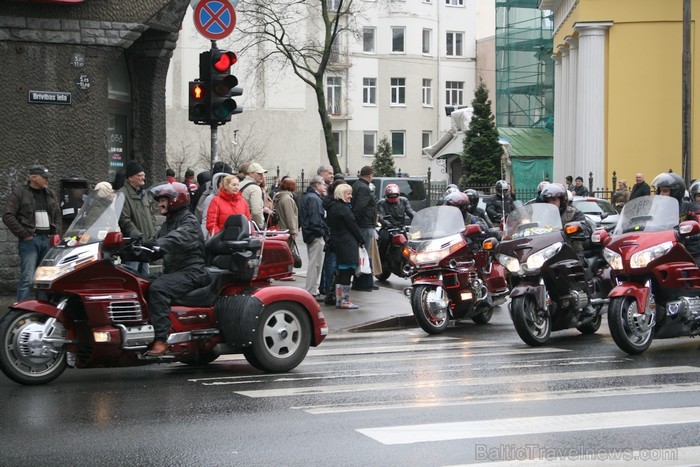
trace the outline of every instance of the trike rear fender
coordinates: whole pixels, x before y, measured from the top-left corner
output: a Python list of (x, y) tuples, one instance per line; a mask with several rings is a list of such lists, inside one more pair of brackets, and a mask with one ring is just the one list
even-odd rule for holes
[(281, 301), (289, 301), (298, 303), (307, 311), (312, 322), (313, 331), (312, 346), (316, 346), (320, 344), (328, 333), (328, 327), (319, 304), (314, 297), (305, 290), (300, 288), (288, 286), (276, 286), (272, 286), (257, 288), (250, 294), (256, 298), (265, 306)]

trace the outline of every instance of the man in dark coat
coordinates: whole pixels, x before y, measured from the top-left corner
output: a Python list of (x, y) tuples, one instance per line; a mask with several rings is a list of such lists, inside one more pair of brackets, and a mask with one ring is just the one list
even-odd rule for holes
[(637, 173), (635, 177), (636, 181), (632, 188), (629, 199), (630, 200), (634, 199), (638, 197), (650, 195), (650, 186), (644, 181), (644, 177), (642, 173)]
[(581, 176), (577, 176), (575, 180), (575, 184), (572, 191), (575, 196), (587, 196), (589, 195), (589, 191), (587, 187), (583, 184), (583, 179)]
[[(124, 194), (125, 199), (119, 221), (120, 229), (124, 236), (149, 239), (154, 235), (156, 231), (154, 214), (152, 210), (152, 199), (145, 187), (145, 172), (142, 166), (136, 161), (131, 161), (126, 165), (125, 172), (126, 182), (119, 191)], [(149, 262), (128, 261), (123, 264), (143, 274), (149, 274)]]
[[(352, 208), (355, 219), (359, 228), (362, 233), (366, 247), (370, 251), (371, 246), (375, 239), (375, 229), (377, 222), (377, 202), (370, 188), (370, 184), (374, 173), (372, 166), (363, 166), (360, 171), (360, 178), (353, 184), (352, 197)], [(353, 286), (353, 290), (368, 291), (373, 291), (373, 276), (369, 274), (357, 276)]]
[(200, 225), (194, 214), (187, 209), (189, 202), (189, 191), (184, 184), (177, 182), (170, 184), (161, 184), (150, 189), (157, 203), (160, 213), (167, 218), (154, 238), (146, 241), (143, 245), (156, 251), (154, 256), (163, 258), (163, 274), (151, 283), (148, 301), (151, 320), (155, 333), (155, 340), (147, 355), (160, 356), (168, 351), (167, 339), (171, 324), (169, 317), (171, 303), (173, 299), (205, 285), (210, 281), (205, 265), (205, 254), (204, 243)]
[(325, 238), (327, 234), (327, 227), (325, 221), (325, 212), (322, 199), (328, 192), (323, 178), (315, 175), (311, 180), (310, 184), (303, 196), (299, 212), (299, 226), (302, 231), (303, 240), (307, 247), (308, 257), (308, 262), (306, 282), (306, 290), (312, 295), (320, 299), (319, 287), (324, 258)]
[(17, 288), (17, 301), (29, 298), (35, 270), (49, 249), (49, 236), (61, 233), (62, 221), (61, 212), (56, 195), (48, 186), (50, 174), (44, 166), (34, 166), (29, 169), (28, 183), (17, 187), (10, 194), (2, 219), (8, 228), (18, 239), (18, 249), (20, 260), (20, 276)]

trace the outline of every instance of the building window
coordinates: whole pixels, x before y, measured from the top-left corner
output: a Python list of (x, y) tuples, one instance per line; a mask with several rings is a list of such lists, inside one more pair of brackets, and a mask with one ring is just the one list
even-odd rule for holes
[(342, 132), (338, 131), (333, 131), (332, 133), (334, 141), (335, 152), (338, 157), (342, 156), (340, 149), (342, 147), (341, 143), (342, 137)]
[(370, 53), (375, 53), (375, 28), (369, 27), (363, 27), (363, 52)]
[(432, 106), (432, 79), (422, 79), (422, 102), (424, 106)]
[(423, 29), (422, 36), (422, 53), (425, 54), (430, 54), (431, 52), (431, 40), (432, 30), (430, 29)]
[(446, 98), (445, 105), (463, 105), (463, 94), (464, 82), (450, 81), (446, 81)]
[(463, 56), (463, 32), (446, 32), (446, 56)]
[(422, 148), (425, 148), (430, 146), (431, 145), (432, 137), (432, 132), (430, 131), (423, 131), (422, 134), (422, 141), (421, 154), (422, 152)]
[(405, 154), (404, 150), (405, 142), (405, 131), (391, 131), (392, 156), (404, 156)]
[(368, 105), (376, 105), (376, 78), (363, 78), (363, 104)]
[(405, 84), (405, 78), (391, 78), (391, 105), (405, 105), (405, 91), (406, 93)]
[(404, 44), (405, 38), (405, 27), (392, 27), (392, 52), (401, 52), (401, 53), (405, 52)]
[(368, 156), (374, 156), (376, 152), (376, 132), (370, 131), (366, 131), (363, 135), (363, 155)]
[(463, 6), (464, 4), (464, 0), (445, 0), (446, 5), (449, 6)]
[(326, 92), (327, 108), (328, 114), (335, 115), (341, 114), (341, 77), (327, 77), (327, 88)]

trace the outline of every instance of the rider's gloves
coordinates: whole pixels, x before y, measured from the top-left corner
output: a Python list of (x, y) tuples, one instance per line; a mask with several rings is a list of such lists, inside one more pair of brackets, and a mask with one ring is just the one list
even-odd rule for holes
[(132, 241), (136, 242), (141, 240), (143, 237), (143, 235), (139, 230), (135, 229), (130, 232), (129, 237)]
[(154, 239), (150, 239), (142, 243), (143, 248), (144, 247), (155, 251), (157, 249), (158, 245), (157, 241)]

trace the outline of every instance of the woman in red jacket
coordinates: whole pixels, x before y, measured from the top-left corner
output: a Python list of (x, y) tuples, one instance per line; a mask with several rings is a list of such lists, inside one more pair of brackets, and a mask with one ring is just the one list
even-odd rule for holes
[(217, 195), (212, 199), (207, 211), (206, 228), (212, 237), (222, 229), (228, 217), (233, 214), (244, 214), (249, 221), (251, 216), (248, 204), (242, 197), (239, 188), (240, 181), (237, 176), (231, 175), (227, 175), (223, 180)]

